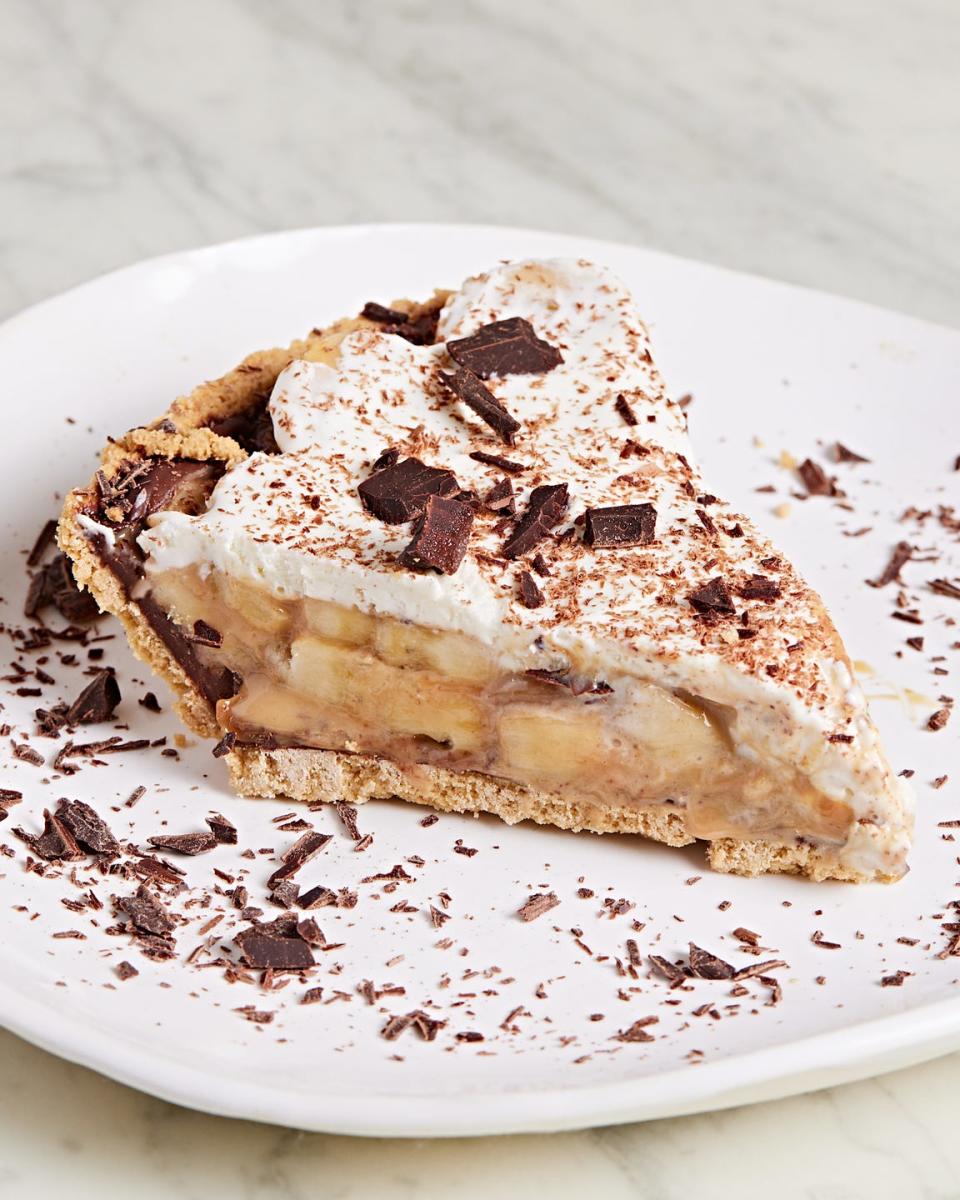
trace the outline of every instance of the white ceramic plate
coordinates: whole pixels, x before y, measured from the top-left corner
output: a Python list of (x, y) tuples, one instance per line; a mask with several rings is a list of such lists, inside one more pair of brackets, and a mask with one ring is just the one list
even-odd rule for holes
[[(370, 299), (425, 294), (505, 257), (581, 254), (606, 262), (626, 278), (650, 322), (663, 370), (676, 393), (692, 391), (691, 429), (710, 482), (768, 530), (826, 597), (853, 657), (869, 665), (864, 680), (895, 766), (915, 768), (920, 825), (911, 876), (895, 887), (818, 885), (782, 878), (747, 880), (709, 874), (697, 849), (676, 852), (629, 837), (598, 837), (449, 817), (423, 830), (421, 810), (381, 802), (360, 812), (375, 845), (358, 856), (327, 811), (315, 821), (339, 836), (303, 873), (303, 883), (356, 884), (361, 898), (355, 910), (320, 910), (321, 927), (344, 949), (322, 956), (320, 984), (352, 993), (360, 979), (401, 984), (407, 996), (380, 1002), (394, 1012), (436, 1001), (450, 1022), (433, 1044), (406, 1033), (394, 1044), (377, 1036), (386, 1016), (357, 997), (299, 1007), (299, 982), (272, 996), (182, 963), (152, 964), (132, 947), (59, 904), (72, 886), (23, 872), (23, 847), (8, 835), (12, 824), (36, 825), (41, 809), (62, 794), (90, 799), (127, 837), (197, 828), (210, 808), (230, 813), (251, 848), (286, 845), (269, 821), (290, 806), (234, 799), (206, 745), (186, 750), (180, 760), (135, 754), (65, 780), (11, 758), (2, 781), (27, 796), (1, 832), (17, 855), (0, 861), (0, 1021), (32, 1042), (147, 1091), (200, 1109), (314, 1129), (365, 1134), (444, 1135), (548, 1130), (665, 1116), (785, 1095), (918, 1061), (960, 1045), (960, 960), (935, 957), (946, 941), (937, 916), (958, 893), (957, 849), (936, 822), (960, 816), (955, 785), (929, 787), (936, 775), (960, 776), (956, 729), (927, 733), (922, 724), (956, 678), (931, 676), (931, 663), (959, 634), (935, 617), (960, 604), (923, 593), (923, 630), (889, 619), (892, 596), (862, 583), (879, 572), (895, 539), (917, 532), (892, 520), (909, 505), (928, 508), (956, 499), (960, 335), (899, 315), (631, 247), (536, 232), (492, 228), (401, 226), (324, 229), (268, 236), (142, 263), (33, 308), (0, 328), (6, 435), (0, 448), (4, 619), (16, 623), (23, 593), (22, 553), (67, 486), (88, 476), (104, 436), (152, 418), (176, 395), (229, 367), (252, 348), (279, 344)], [(643, 952), (682, 955), (690, 938), (741, 965), (749, 962), (730, 932), (738, 925), (753, 928), (789, 962), (781, 1005), (768, 1007), (765, 988), (753, 985), (734, 1016), (727, 984), (700, 982), (670, 1007), (662, 980), (620, 978), (614, 964), (632, 933)], [(838, 438), (874, 461), (870, 466), (835, 468), (857, 511), (845, 512), (824, 499), (790, 500), (796, 481), (776, 460), (783, 449), (800, 459)], [(144, 674), (117, 641), (105, 643), (120, 675), (130, 736), (176, 734), (176, 721), (139, 708)], [(414, 855), (427, 861), (392, 897), (355, 881)], [(512, 916), (532, 883), (556, 890), (562, 905), (531, 925)], [(186, 862), (190, 882), (213, 883), (213, 868), (236, 869), (236, 852), (225, 848)], [(653, 1043), (622, 1045), (612, 1035), (648, 1013), (660, 1016)], [(4, 697), (5, 719), (28, 729), (35, 699)], [(449, 923), (435, 931), (424, 909), (443, 890), (453, 895)], [(73, 697), (79, 681), (54, 663), (47, 698)], [(256, 1027), (231, 1011), (244, 1003), (277, 1012), (272, 1024)], [(942, 562), (906, 568), (911, 586), (951, 569)], [(251, 865), (250, 888), (256, 901), (272, 864), (263, 856)], [(141, 781), (149, 790), (135, 810), (110, 811)], [(602, 916), (605, 896), (636, 902), (627, 916)], [(121, 985), (112, 968), (123, 957), (137, 963), (141, 976)], [(184, 953), (198, 942), (202, 911), (179, 936)], [(902, 987), (880, 987), (880, 977), (899, 969), (912, 972)], [(816, 928), (844, 949), (825, 951), (809, 941)], [(918, 631), (927, 637), (924, 653), (898, 649)], [(100, 896), (130, 890), (122, 881), (100, 880)], [(483, 1043), (457, 1043), (454, 1033), (482, 1031)], [(87, 940), (53, 940), (49, 935), (73, 927)], [(410, 899), (416, 913), (390, 913), (397, 899)], [(691, 1015), (712, 1000), (721, 1016)], [(458, 837), (478, 854), (453, 853)], [(520, 1005), (512, 1033), (500, 1025)], [(872, 526), (858, 539), (842, 532)]]

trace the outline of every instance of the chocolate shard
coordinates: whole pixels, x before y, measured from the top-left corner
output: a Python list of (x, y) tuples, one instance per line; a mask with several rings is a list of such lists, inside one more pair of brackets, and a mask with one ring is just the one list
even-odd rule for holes
[(483, 325), (475, 334), (447, 342), (447, 351), (458, 364), (467, 368), (482, 379), (518, 374), (544, 374), (564, 361), (556, 348), (538, 337), (529, 322), (518, 316)]
[(408, 458), (377, 471), (359, 485), (358, 491), (364, 507), (376, 517), (390, 524), (403, 523), (421, 515), (430, 496), (449, 498), (461, 490), (456, 478), (449, 470), (427, 466), (416, 458)]
[(257, 969), (288, 970), (300, 971), (316, 964), (308, 942), (296, 935), (286, 936), (265, 932), (266, 927), (254, 926), (240, 932), (234, 939), (247, 966)]
[(734, 615), (735, 609), (728, 587), (722, 578), (718, 576), (712, 579), (698, 588), (687, 597), (689, 602), (699, 614), (709, 616), (727, 616)]
[(318, 885), (299, 895), (297, 901), (299, 907), (305, 911), (322, 907), (335, 906), (337, 902), (337, 893), (325, 886)]
[(429, 496), (423, 513), (415, 528), (412, 539), (399, 556), (399, 564), (414, 570), (432, 569), (446, 575), (454, 574), (461, 564), (467, 549), (475, 512), (471, 507), (458, 501), (437, 496)]
[(120, 843), (107, 824), (91, 806), (82, 801), (64, 799), (59, 802), (56, 813), (61, 822), (68, 827), (76, 840), (88, 851), (98, 854), (116, 854), (120, 848)]
[(738, 593), (742, 598), (769, 601), (777, 599), (781, 594), (781, 587), (778, 581), (762, 575), (751, 575), (738, 589)]
[(231, 821), (221, 814), (214, 813), (206, 818), (206, 822), (217, 842), (223, 844), (237, 844), (238, 838), (237, 828)]
[(177, 835), (158, 835), (149, 837), (148, 841), (152, 846), (188, 856), (192, 856), (207, 852), (215, 848), (219, 843), (213, 832), (201, 831)]
[(691, 971), (695, 977), (703, 979), (724, 980), (733, 978), (736, 970), (733, 966), (711, 953), (691, 942), (689, 946), (689, 959)]
[(120, 907), (126, 912), (137, 929), (143, 932), (156, 935), (166, 935), (175, 928), (176, 921), (163, 904), (154, 896), (145, 883), (141, 883), (135, 894), (120, 901)]
[(586, 510), (585, 521), (584, 542), (596, 548), (647, 545), (654, 541), (657, 515), (655, 507), (648, 503), (606, 507)]
[(935, 578), (930, 580), (928, 585), (934, 593), (947, 597), (960, 600), (960, 583), (953, 583), (949, 579), (941, 578)]
[(238, 738), (234, 731), (228, 731), (213, 748), (212, 755), (216, 758), (225, 757), (234, 747)]
[(633, 427), (638, 424), (638, 420), (633, 410), (623, 394), (618, 394), (615, 403), (615, 409), (626, 425)]
[(529, 571), (523, 571), (520, 576), (520, 596), (522, 604), (529, 609), (535, 609), (541, 607), (544, 602), (544, 596), (540, 588)]
[(75, 725), (100, 722), (110, 719), (121, 699), (119, 686), (113, 673), (105, 670), (97, 674), (74, 701), (67, 712), (67, 723)]
[(436, 340), (439, 317), (439, 307), (425, 311), (416, 317), (410, 317), (403, 323), (389, 327), (389, 332), (397, 335), (415, 345), (432, 345)]
[(465, 367), (459, 367), (454, 374), (448, 374), (441, 372), (439, 377), (443, 384), (499, 435), (504, 442), (512, 444), (514, 435), (520, 428), (520, 424), (493, 395), (478, 376)]
[(530, 494), (527, 509), (503, 547), (503, 555), (508, 558), (516, 558), (527, 554), (546, 538), (561, 520), (566, 512), (569, 500), (568, 485), (563, 483), (536, 487)]
[(654, 970), (669, 981), (671, 985), (676, 986), (684, 982), (687, 978), (687, 974), (684, 969), (660, 955), (649, 955), (649, 961)]
[(290, 878), (319, 853), (331, 839), (331, 835), (311, 831), (303, 835), (281, 855), (281, 866), (268, 878), (268, 888), (273, 889), (282, 880)]
[(54, 815), (44, 809), (44, 830), (38, 835), (31, 834), (20, 827), (16, 827), (13, 832), (28, 845), (32, 852), (45, 861), (77, 860), (83, 858), (84, 854), (68, 828)]
[(594, 680), (587, 677), (573, 674), (568, 669), (548, 670), (543, 668), (527, 669), (523, 674), (547, 684), (564, 688), (570, 691), (574, 697), (586, 694), (597, 695), (610, 695), (614, 689), (603, 680)]
[(900, 583), (900, 570), (912, 559), (914, 548), (910, 543), (902, 540), (896, 544), (886, 565), (876, 580), (866, 580), (871, 587), (882, 588), (895, 581)]
[(27, 558), (27, 566), (32, 569), (38, 566), (42, 560), (47, 550), (54, 540), (58, 522), (54, 519), (49, 519), (44, 524)]
[(361, 317), (381, 324), (392, 325), (400, 325), (409, 321), (409, 314), (400, 310), (390, 308), (373, 301), (368, 301), (361, 311)]
[(483, 506), (491, 511), (500, 515), (515, 515), (515, 495), (511, 481), (505, 477), (496, 483), (483, 498)]
[(48, 605), (53, 604), (63, 617), (72, 624), (87, 624), (101, 615), (97, 603), (89, 592), (81, 591), (75, 581), (69, 559), (62, 553), (58, 552), (51, 561), (39, 570), (32, 578), (24, 608), (25, 615), (32, 618)]
[(531, 922), (552, 909), (560, 903), (555, 893), (551, 892), (544, 892), (534, 894), (527, 898), (517, 911), (517, 916), (524, 922)]

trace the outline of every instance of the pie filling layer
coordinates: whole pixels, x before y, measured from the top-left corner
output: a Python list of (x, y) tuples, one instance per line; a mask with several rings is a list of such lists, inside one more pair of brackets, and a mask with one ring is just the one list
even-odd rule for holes
[(619, 677), (613, 684), (578, 679), (573, 669), (561, 675), (504, 672), (481, 643), (461, 633), (439, 631), (313, 599), (287, 599), (222, 572), (202, 576), (191, 568), (150, 573), (154, 599), (183, 627), (209, 631), (196, 639), (198, 657), (208, 666), (230, 669), (243, 680), (237, 694), (216, 704), (218, 722), (241, 742), (317, 748), (380, 755), (403, 766), (421, 764), (486, 774), (564, 796), (588, 809), (680, 807), (690, 835), (711, 840), (723, 837), (844, 844), (854, 821), (850, 806), (819, 793), (800, 772), (777, 765), (773, 770), (737, 752), (720, 707), (690, 695), (678, 695), (643, 680)]

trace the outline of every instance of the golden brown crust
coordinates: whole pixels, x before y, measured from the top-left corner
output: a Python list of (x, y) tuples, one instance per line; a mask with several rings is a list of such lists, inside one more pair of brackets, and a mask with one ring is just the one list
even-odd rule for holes
[[(579, 832), (638, 834), (674, 847), (693, 844), (682, 809), (594, 805), (475, 772), (453, 772), (443, 768), (420, 765), (405, 767), (378, 757), (304, 748), (268, 750), (241, 746), (226, 756), (232, 786), (239, 794), (255, 797), (278, 797), (305, 802), (329, 802), (341, 800), (356, 804), (375, 798), (398, 799), (450, 812), (480, 812), (495, 815), (510, 825), (525, 820)], [(859, 883), (873, 878), (837, 864), (828, 852), (809, 845), (783, 846), (721, 838), (706, 847), (711, 868), (721, 872), (752, 876), (768, 873), (802, 874), (814, 880), (835, 879)]]

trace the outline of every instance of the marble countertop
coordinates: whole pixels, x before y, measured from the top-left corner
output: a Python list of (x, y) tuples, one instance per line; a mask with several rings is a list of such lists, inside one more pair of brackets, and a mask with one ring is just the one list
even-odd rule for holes
[[(952, 325), (960, 324), (960, 160), (953, 150), (960, 141), (960, 9), (948, 0), (877, 6), (868, 0), (779, 2), (680, 0), (670, 5), (546, 0), (358, 5), (345, 0), (207, 0), (151, 4), (143, 0), (3, 0), (0, 72), (0, 317), (117, 265), (170, 250), (282, 227), (381, 220), (472, 221), (536, 226), (625, 240), (854, 296)], [(573, 1134), (447, 1142), (359, 1142), (205, 1117), (147, 1098), (0, 1033), (0, 1198), (54, 1194), (89, 1196), (403, 1197), (574, 1196), (589, 1188), (602, 1197), (743, 1196), (957, 1196), (960, 1149), (953, 1121), (960, 1056), (816, 1095), (718, 1114)]]

